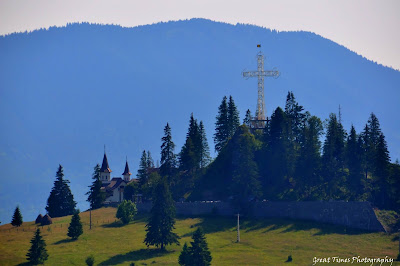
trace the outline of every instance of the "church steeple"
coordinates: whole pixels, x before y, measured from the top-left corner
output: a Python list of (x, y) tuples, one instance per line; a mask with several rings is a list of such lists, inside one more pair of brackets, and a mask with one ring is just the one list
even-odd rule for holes
[(124, 173), (122, 173), (123, 176), (125, 181), (128, 182), (130, 181), (130, 175), (131, 175), (128, 164), (127, 159), (126, 161)]
[(107, 156), (105, 152), (104, 151), (104, 155), (102, 165), (100, 171), (100, 180), (105, 183), (110, 182), (110, 174), (112, 171), (109, 166)]

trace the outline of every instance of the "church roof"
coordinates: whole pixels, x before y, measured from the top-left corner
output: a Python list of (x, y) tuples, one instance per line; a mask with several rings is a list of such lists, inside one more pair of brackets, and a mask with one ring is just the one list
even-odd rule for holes
[(109, 184), (107, 184), (104, 186), (106, 191), (111, 191), (119, 187), (122, 183), (126, 184), (126, 183), (122, 178), (118, 177), (114, 177)]
[(111, 173), (112, 172), (110, 168), (109, 167), (108, 160), (105, 152), (104, 155), (102, 165), (100, 171), (101, 172)]
[(123, 173), (121, 174), (123, 175), (127, 175), (125, 174), (131, 175), (128, 164), (127, 160), (126, 162), (125, 169)]

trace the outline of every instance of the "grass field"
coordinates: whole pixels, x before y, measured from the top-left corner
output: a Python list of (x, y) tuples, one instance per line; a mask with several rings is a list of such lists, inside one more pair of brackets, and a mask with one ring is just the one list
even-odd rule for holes
[[(122, 226), (119, 221), (114, 220), (116, 208), (103, 208), (92, 212), (93, 228), (89, 231), (89, 213), (85, 212), (80, 214), (84, 227), (84, 232), (77, 241), (71, 241), (66, 235), (71, 216), (53, 219), (53, 224), (42, 228), (42, 234), (47, 244), (49, 258), (45, 265), (85, 265), (85, 258), (93, 253), (96, 265), (129, 265), (133, 262), (137, 265), (149, 265), (153, 264), (170, 265), (177, 265), (178, 257), (184, 242), (190, 242), (192, 233), (198, 225), (204, 229), (213, 259), (211, 265), (313, 265), (313, 257), (324, 258), (335, 256), (343, 258), (351, 258), (355, 256), (374, 258), (397, 257), (398, 251), (398, 236), (381, 233), (371, 233), (346, 229), (345, 227), (319, 224), (309, 222), (278, 219), (241, 220), (241, 242), (236, 244), (236, 218), (218, 217), (201, 217), (197, 218), (181, 217), (177, 219), (175, 232), (180, 236), (181, 246), (174, 245), (168, 246), (166, 252), (161, 252), (152, 247), (147, 248), (143, 241), (145, 234), (146, 215), (138, 215), (135, 221), (128, 225)], [(26, 263), (26, 254), (30, 246), (30, 241), (36, 228), (33, 222), (27, 222), (18, 228), (14, 228), (9, 224), (0, 226), (0, 265), (16, 265)], [(290, 254), (293, 258), (292, 262), (285, 262)], [(364, 263), (353, 263), (353, 265), (372, 265)], [(318, 263), (315, 265), (329, 265)], [(385, 263), (381, 265), (390, 265), (390, 263)], [(392, 265), (400, 265), (396, 262)], [(345, 265), (350, 263), (340, 263)]]

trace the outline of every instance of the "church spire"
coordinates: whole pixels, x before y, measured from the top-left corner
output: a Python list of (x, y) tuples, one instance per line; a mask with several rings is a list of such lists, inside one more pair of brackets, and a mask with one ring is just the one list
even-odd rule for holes
[(128, 164), (127, 159), (126, 160), (126, 161), (124, 173), (122, 173), (123, 176), (125, 181), (129, 182), (130, 180), (130, 175), (131, 175)]
[(100, 171), (101, 172), (110, 173), (112, 172), (109, 166), (107, 156), (105, 152), (104, 155), (102, 165)]

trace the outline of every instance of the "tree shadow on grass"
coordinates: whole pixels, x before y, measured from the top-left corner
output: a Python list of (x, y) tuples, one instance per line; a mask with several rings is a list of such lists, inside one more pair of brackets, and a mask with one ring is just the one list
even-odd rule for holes
[(102, 227), (107, 228), (117, 228), (125, 226), (125, 224), (124, 224), (120, 221), (114, 221), (114, 222), (107, 224), (103, 224)]
[[(231, 229), (235, 229), (236, 222), (235, 218), (225, 217), (221, 217), (201, 216), (197, 216), (192, 218), (199, 218), (202, 220), (201, 221), (191, 226), (191, 228), (193, 228), (192, 232), (182, 235), (182, 237), (192, 236), (193, 232), (195, 231), (197, 227), (201, 227), (203, 230), (205, 234), (213, 233), (221, 231), (225, 231)], [(185, 219), (190, 218), (187, 216), (181, 216), (180, 219)]]
[(66, 238), (68, 239), (63, 239), (58, 241), (54, 243), (53, 244), (53, 245), (57, 245), (61, 244), (68, 243), (76, 241), (76, 239)]
[(21, 263), (16, 266), (19, 266), (31, 265), (33, 265), (28, 262), (23, 262), (25, 263)]
[(125, 254), (115, 255), (117, 256), (112, 257), (109, 259), (100, 263), (99, 265), (115, 265), (124, 263), (129, 262), (137, 262), (137, 261), (150, 259), (156, 257), (160, 257), (173, 252), (175, 251), (169, 251), (157, 249), (139, 249), (141, 250), (132, 251)]

